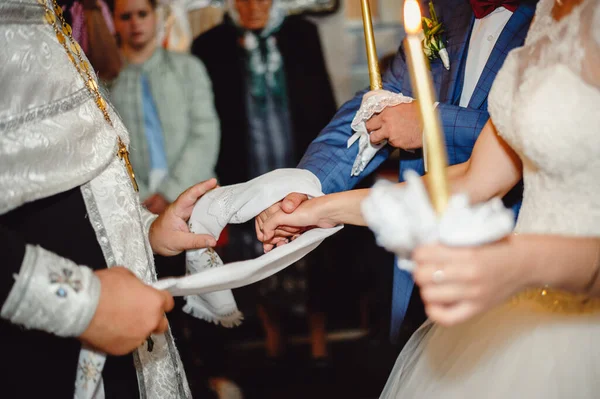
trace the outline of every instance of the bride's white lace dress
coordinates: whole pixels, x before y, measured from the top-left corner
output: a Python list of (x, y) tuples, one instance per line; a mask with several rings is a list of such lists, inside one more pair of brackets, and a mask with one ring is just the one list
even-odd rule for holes
[[(567, 16), (556, 22), (550, 14), (555, 0), (541, 0), (525, 46), (510, 53), (490, 92), (489, 110), (499, 133), (517, 151), (523, 162), (525, 191), (522, 209), (516, 227), (517, 233), (534, 233), (600, 237), (600, 0), (585, 0)], [(427, 322), (416, 332), (400, 355), (382, 394), (382, 398), (600, 398), (600, 308), (597, 301), (584, 304), (571, 297), (551, 292), (542, 296), (541, 290), (521, 295), (518, 299), (457, 326), (446, 328)]]

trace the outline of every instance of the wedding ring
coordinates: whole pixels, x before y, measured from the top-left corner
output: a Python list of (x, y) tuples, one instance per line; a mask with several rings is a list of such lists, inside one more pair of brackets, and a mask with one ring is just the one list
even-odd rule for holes
[(437, 284), (439, 284), (443, 282), (445, 278), (445, 275), (443, 270), (436, 270), (432, 275), (432, 281)]

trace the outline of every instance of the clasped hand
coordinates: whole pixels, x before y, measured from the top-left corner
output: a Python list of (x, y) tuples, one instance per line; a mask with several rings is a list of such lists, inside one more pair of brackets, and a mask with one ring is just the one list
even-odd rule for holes
[(309, 200), (305, 194), (293, 193), (264, 211), (255, 218), (255, 226), (257, 237), (263, 244), (264, 251), (269, 252), (275, 247), (283, 245), (294, 239), (304, 232), (314, 227), (325, 228), (330, 228), (335, 226), (339, 223), (331, 219), (327, 207), (327, 201), (326, 197), (318, 197)]

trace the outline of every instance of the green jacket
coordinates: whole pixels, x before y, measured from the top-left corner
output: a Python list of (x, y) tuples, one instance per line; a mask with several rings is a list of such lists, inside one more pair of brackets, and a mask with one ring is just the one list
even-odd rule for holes
[(211, 82), (203, 64), (195, 57), (158, 48), (149, 60), (139, 65), (128, 64), (110, 85), (110, 93), (111, 101), (121, 117), (131, 136), (130, 157), (140, 189), (140, 196), (142, 200), (153, 194), (148, 189), (150, 162), (145, 132), (142, 95), (141, 76), (142, 72), (147, 76), (162, 127), (169, 174), (157, 191), (170, 201), (174, 201), (180, 193), (192, 185), (215, 176), (215, 166), (219, 154), (220, 132), (219, 121), (214, 106)]

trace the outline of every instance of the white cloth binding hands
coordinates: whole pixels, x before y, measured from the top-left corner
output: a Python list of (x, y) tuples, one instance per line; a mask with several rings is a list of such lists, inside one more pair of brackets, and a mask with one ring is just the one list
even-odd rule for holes
[(361, 204), (362, 213), (368, 225), (375, 234), (379, 245), (396, 254), (399, 258), (398, 267), (412, 272), (415, 264), (410, 260), (411, 252), (419, 245), (436, 242), (451, 246), (476, 246), (497, 241), (511, 233), (514, 227), (513, 211), (504, 207), (500, 198), (495, 198), (485, 203), (470, 206), (467, 194), (458, 194), (451, 197), (444, 215), (439, 220), (430, 202), (427, 192), (419, 176), (413, 171), (406, 171), (405, 176), (407, 184), (401, 187), (386, 181), (376, 183), (368, 197)]
[[(187, 268), (190, 275), (184, 277), (161, 280), (154, 284), (155, 288), (168, 290), (173, 296), (188, 296), (185, 310), (197, 317), (212, 320), (217, 312), (220, 320), (225, 313), (232, 315), (228, 320), (228, 324), (239, 322), (240, 315), (237, 311), (234, 299), (230, 289), (248, 285), (273, 275), (300, 259), (317, 247), (323, 240), (340, 230), (343, 226), (328, 229), (315, 229), (308, 231), (295, 240), (255, 259), (223, 265), (212, 250), (201, 249), (187, 252)], [(298, 169), (279, 169), (245, 183), (217, 188), (204, 195), (196, 204), (189, 221), (190, 231), (200, 234), (209, 234), (217, 238), (228, 223), (243, 223), (250, 220), (275, 203), (279, 202), (289, 194), (295, 192), (306, 194), (311, 198), (323, 195), (318, 178), (309, 171)]]
[(385, 90), (376, 90), (365, 93), (361, 105), (352, 122), (351, 126), (355, 133), (348, 139), (347, 146), (349, 149), (358, 139), (359, 145), (358, 153), (352, 168), (351, 176), (357, 176), (363, 171), (379, 149), (383, 148), (387, 144), (387, 140), (377, 144), (371, 143), (368, 132), (366, 127), (366, 123), (372, 116), (381, 112), (387, 107), (392, 107), (404, 103), (411, 103), (413, 99), (399, 93), (395, 93)]

